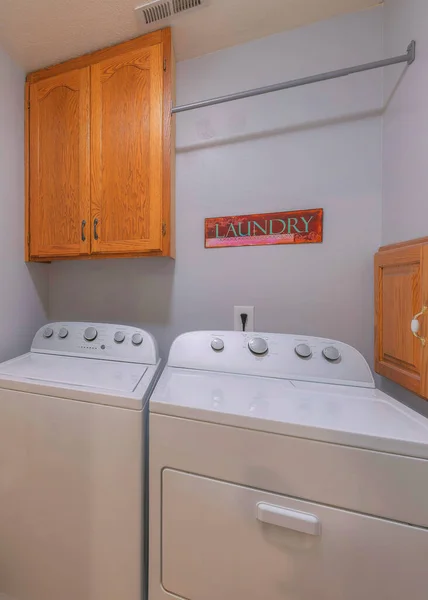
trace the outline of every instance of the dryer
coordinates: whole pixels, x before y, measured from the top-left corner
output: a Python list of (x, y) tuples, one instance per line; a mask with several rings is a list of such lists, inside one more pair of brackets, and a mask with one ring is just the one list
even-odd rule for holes
[(149, 600), (185, 599), (190, 600), (261, 600), (359, 600), (363, 598), (381, 600), (426, 600), (426, 558), (428, 554), (428, 420), (376, 389), (368, 364), (357, 350), (338, 341), (302, 336), (232, 332), (194, 332), (179, 337), (172, 346), (168, 362), (150, 402), (150, 525)]
[(146, 585), (145, 564), (145, 476), (148, 399), (160, 373), (160, 364), (156, 342), (149, 333), (134, 327), (115, 325), (61, 322), (48, 325), (37, 332), (29, 353), (0, 365), (0, 597), (17, 600), (141, 600)]

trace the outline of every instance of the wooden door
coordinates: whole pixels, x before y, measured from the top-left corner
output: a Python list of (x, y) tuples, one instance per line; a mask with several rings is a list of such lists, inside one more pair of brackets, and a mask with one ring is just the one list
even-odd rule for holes
[(162, 250), (162, 219), (163, 59), (162, 43), (107, 59), (91, 67), (91, 129), (92, 253), (113, 254), (158, 252)]
[[(413, 335), (411, 328), (411, 321), (417, 313), (421, 312), (424, 306), (428, 306), (428, 243), (412, 242), (381, 248), (375, 257), (375, 368), (376, 372), (392, 380), (406, 388), (424, 397), (428, 397), (428, 345)], [(428, 336), (427, 316), (421, 316), (419, 335), (424, 338)]]
[(30, 85), (29, 136), (29, 168), (30, 176), (29, 185), (30, 257), (64, 257), (88, 254), (90, 250), (89, 228), (90, 222), (90, 153), (89, 139), (90, 117), (90, 68), (84, 68), (59, 75)]

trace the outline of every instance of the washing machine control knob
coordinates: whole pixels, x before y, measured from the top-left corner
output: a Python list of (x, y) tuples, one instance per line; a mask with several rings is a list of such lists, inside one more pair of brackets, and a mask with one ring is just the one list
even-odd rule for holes
[(339, 350), (335, 347), (334, 346), (331, 346), (324, 348), (322, 352), (323, 355), (328, 361), (333, 362), (337, 361), (341, 358), (341, 354)]
[(114, 341), (119, 344), (123, 343), (125, 339), (125, 335), (123, 331), (117, 331), (114, 335)]
[(85, 329), (84, 336), (85, 340), (90, 342), (95, 340), (98, 334), (97, 329), (93, 327), (89, 327)]
[(132, 337), (132, 344), (136, 346), (140, 346), (141, 345), (143, 341), (143, 337), (141, 334), (137, 333), (134, 333)]
[(214, 338), (211, 343), (211, 348), (214, 350), (218, 352), (223, 350), (224, 348), (224, 342), (222, 339), (218, 338)]
[(304, 343), (303, 343), (296, 346), (295, 349), (296, 354), (301, 358), (310, 358), (312, 355), (312, 351), (309, 345)]
[(69, 332), (68, 332), (67, 328), (63, 327), (59, 330), (59, 332), (58, 334), (61, 339), (65, 339), (68, 335)]
[(43, 337), (48, 339), (52, 337), (54, 332), (53, 333), (53, 329), (49, 327), (46, 327), (43, 332)]
[(253, 354), (258, 355), (263, 355), (267, 353), (268, 351), (268, 345), (266, 340), (262, 338), (258, 337), (255, 337), (250, 340), (248, 344), (249, 349)]

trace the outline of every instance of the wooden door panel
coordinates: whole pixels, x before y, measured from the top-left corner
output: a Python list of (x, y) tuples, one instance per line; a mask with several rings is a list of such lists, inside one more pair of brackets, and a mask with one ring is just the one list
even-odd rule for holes
[[(396, 267), (383, 268), (383, 288), (382, 292), (383, 314), (383, 345), (381, 359), (412, 370), (417, 373), (420, 369), (420, 344), (410, 332), (410, 323), (414, 314), (419, 311), (420, 301), (420, 264), (410, 264)], [(397, 319), (397, 315), (401, 315), (401, 319)]]
[(90, 70), (88, 68), (66, 73), (30, 86), (30, 190), (30, 255), (36, 257), (63, 257), (90, 253), (90, 246), (88, 226), (82, 237), (82, 222), (86, 221), (89, 226), (90, 212), (90, 184), (89, 127), (90, 93)]
[(91, 100), (92, 128), (91, 138), (92, 192), (92, 227), (97, 219), (96, 231), (92, 240), (92, 253), (123, 253), (160, 251), (162, 247), (162, 103), (163, 86), (162, 45), (154, 46), (113, 58), (92, 66)]
[[(420, 395), (428, 400), (428, 315), (425, 315), (420, 318), (420, 324), (421, 326), (420, 335), (427, 340), (425, 347), (420, 345), (421, 351), (421, 386)], [(420, 287), (421, 291), (421, 301), (416, 314), (421, 311), (424, 306), (428, 306), (428, 240), (421, 247), (421, 283)]]
[(376, 345), (375, 352), (375, 368), (378, 373), (393, 380), (414, 392), (420, 394), (422, 388), (423, 356), (423, 348), (420, 341), (413, 336), (410, 326), (413, 316), (421, 310), (422, 296), (422, 248), (418, 246), (410, 246), (406, 249), (401, 246), (395, 250), (381, 251), (375, 257), (375, 293), (376, 297), (375, 316), (376, 323), (375, 332)]

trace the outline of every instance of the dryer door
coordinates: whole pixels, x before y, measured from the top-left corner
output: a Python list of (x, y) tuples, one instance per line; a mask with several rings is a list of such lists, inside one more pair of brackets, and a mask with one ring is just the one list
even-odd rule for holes
[(426, 600), (426, 557), (428, 553), (428, 530), (261, 491), (167, 469), (163, 474), (162, 531), (162, 583), (165, 589), (176, 596), (190, 600), (261, 600), (360, 600), (364, 599), (395, 600)]

